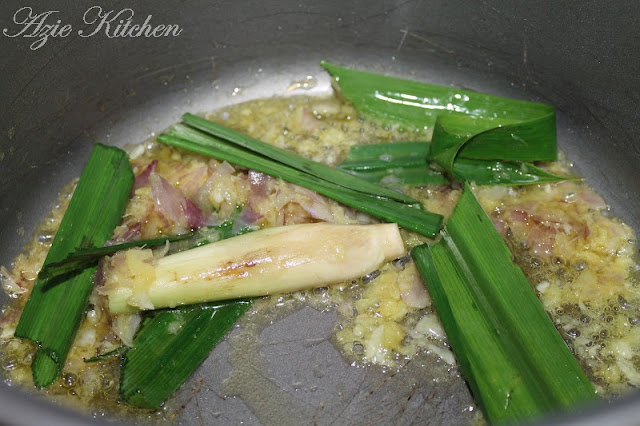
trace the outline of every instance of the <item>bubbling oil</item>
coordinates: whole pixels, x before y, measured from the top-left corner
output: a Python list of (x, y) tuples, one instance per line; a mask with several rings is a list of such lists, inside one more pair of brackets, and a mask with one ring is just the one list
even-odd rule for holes
[[(628, 226), (610, 217), (603, 201), (581, 181), (550, 185), (537, 185), (524, 188), (474, 187), (475, 194), (513, 252), (515, 262), (522, 268), (557, 328), (601, 395), (611, 398), (640, 386), (640, 286), (636, 238)], [(439, 394), (442, 402), (454, 398), (457, 405), (446, 405), (448, 409), (466, 413), (459, 421), (474, 422), (479, 416), (457, 369), (444, 332), (421, 283), (409, 256), (387, 264), (356, 280), (297, 294), (264, 298), (241, 320), (242, 336), (229, 339), (236, 357), (225, 392), (244, 398), (258, 419), (269, 420), (277, 407), (289, 406), (292, 400), (274, 387), (270, 401), (259, 400), (264, 389), (252, 385), (251, 374), (268, 362), (260, 357), (260, 336), (271, 324), (310, 306), (323, 315), (330, 315), (334, 322), (327, 339), (342, 354), (330, 365), (311, 369), (316, 382), (338, 369), (343, 372), (364, 371), (362, 386), (378, 386), (381, 380), (398, 380), (398, 390), (407, 384), (420, 389), (420, 380), (436, 385), (423, 388), (425, 396)], [(209, 118), (270, 143), (333, 166), (340, 163), (354, 144), (426, 139), (429, 135), (422, 129), (415, 130), (381, 126), (358, 117), (352, 107), (338, 99), (301, 96), (258, 100), (232, 106), (210, 114)], [(118, 414), (140, 422), (179, 421), (191, 411), (183, 408), (197, 400), (202, 388), (189, 383), (159, 410), (140, 410), (118, 402), (119, 361), (117, 357), (90, 364), (83, 360), (121, 346), (104, 301), (95, 293), (60, 379), (45, 391), (51, 398), (90, 410), (96, 418)], [(73, 184), (63, 192), (58, 203), (25, 250), (2, 274), (3, 287), (13, 289), (11, 304), (4, 309), (0, 325), (0, 361), (7, 383), (33, 388), (30, 367), (36, 345), (12, 337), (14, 329), (71, 195)], [(151, 161), (158, 161), (157, 172), (181, 190), (187, 191), (186, 172), (221, 166), (214, 161), (147, 141), (130, 149), (134, 171), (139, 174)], [(247, 172), (239, 169), (226, 174), (197, 201), (215, 204), (209, 207), (222, 218), (248, 201)], [(281, 226), (283, 203), (298, 203), (309, 198), (293, 186), (274, 179), (269, 181), (271, 198), (263, 208), (264, 226)], [(423, 202), (425, 208), (449, 217), (460, 193), (460, 186), (454, 185), (401, 189)], [(162, 230), (156, 217), (149, 214), (154, 205), (150, 194), (141, 190), (127, 208), (126, 222), (141, 223), (142, 238), (151, 238)], [(375, 219), (321, 197), (314, 200), (322, 205), (330, 219), (338, 223), (372, 223)], [(403, 238), (408, 249), (427, 241), (424, 237), (403, 231)], [(541, 165), (558, 174), (571, 173), (570, 165), (563, 162)], [(293, 393), (321, 391), (315, 383), (291, 385)], [(288, 210), (285, 219), (307, 217), (296, 208)], [(306, 408), (302, 407), (298, 421), (308, 420)], [(298, 84), (314, 84), (305, 80)]]

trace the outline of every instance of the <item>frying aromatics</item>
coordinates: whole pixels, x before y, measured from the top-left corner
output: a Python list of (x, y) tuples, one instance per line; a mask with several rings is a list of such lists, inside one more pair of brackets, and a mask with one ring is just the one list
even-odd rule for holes
[[(618, 394), (640, 385), (639, 336), (640, 300), (637, 283), (634, 236), (630, 228), (606, 215), (606, 204), (582, 182), (561, 183), (520, 188), (490, 187), (473, 188), (476, 195), (509, 245), (557, 326), (592, 380), (604, 395)], [(151, 143), (134, 147), (130, 151), (136, 179), (134, 195), (111, 241), (117, 242), (183, 233), (194, 224), (217, 224), (234, 215), (238, 206), (244, 206), (235, 226), (261, 228), (315, 222), (342, 224), (369, 224), (375, 220), (306, 189), (257, 172)], [(378, 364), (394, 370), (420, 354), (456, 364), (413, 262), (406, 258), (384, 265), (369, 274), (322, 290), (300, 293), (305, 300), (322, 309), (336, 308), (339, 323), (334, 340), (347, 359), (361, 365)], [(352, 107), (334, 98), (299, 98), (261, 100), (233, 106), (210, 115), (211, 119), (268, 142), (333, 166), (339, 164), (353, 144), (420, 139), (422, 132), (379, 126), (358, 118)], [(124, 410), (123, 405), (117, 406), (117, 364), (108, 362), (88, 363), (82, 361), (129, 343), (139, 318), (135, 315), (112, 315), (107, 308), (105, 298), (94, 291), (90, 299), (91, 304), (64, 369), (63, 376), (47, 392), (99, 409)], [(31, 384), (29, 367), (34, 350), (32, 346), (12, 337), (17, 319), (50, 244), (69, 198), (62, 196), (60, 205), (43, 225), (26, 252), (18, 257), (2, 281), (15, 293), (15, 303), (6, 309), (1, 322), (5, 371), (13, 382)], [(449, 216), (460, 194), (457, 186), (444, 185), (421, 188), (406, 188), (407, 194), (423, 202), (426, 209)], [(427, 241), (423, 237), (402, 231), (403, 240), (409, 248)], [(276, 306), (287, 300), (287, 296), (275, 296), (262, 303)], [(570, 169), (558, 163), (547, 168), (561, 175)], [(185, 242), (172, 245), (172, 252), (190, 247)]]

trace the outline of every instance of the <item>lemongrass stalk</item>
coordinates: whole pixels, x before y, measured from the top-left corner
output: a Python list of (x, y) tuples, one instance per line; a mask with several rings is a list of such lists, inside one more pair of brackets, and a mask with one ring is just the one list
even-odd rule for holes
[(362, 276), (378, 268), (385, 262), (403, 256), (406, 250), (396, 224), (356, 225), (339, 225), (316, 223), (265, 229), (168, 256), (155, 260), (149, 250), (130, 250), (112, 258), (102, 293), (108, 296), (110, 310), (113, 314), (223, 300), (269, 295), (325, 286)]

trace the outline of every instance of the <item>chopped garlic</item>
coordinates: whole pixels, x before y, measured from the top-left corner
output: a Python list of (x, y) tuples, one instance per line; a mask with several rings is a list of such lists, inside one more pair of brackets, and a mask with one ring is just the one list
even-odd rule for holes
[(550, 285), (549, 281), (542, 281), (536, 286), (536, 290), (537, 290), (541, 293), (543, 293), (548, 289)]

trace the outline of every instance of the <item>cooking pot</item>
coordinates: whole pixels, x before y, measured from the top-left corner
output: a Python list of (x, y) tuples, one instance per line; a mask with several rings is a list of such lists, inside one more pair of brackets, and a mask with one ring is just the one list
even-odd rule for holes
[[(329, 80), (318, 64), (323, 59), (368, 70), (552, 104), (557, 108), (560, 148), (610, 204), (613, 213), (640, 231), (640, 167), (639, 60), (640, 37), (636, 29), (640, 6), (633, 1), (515, 2), (504, 0), (376, 0), (311, 2), (298, 0), (214, 2), (197, 0), (141, 1), (130, 7), (116, 1), (54, 1), (32, 5), (16, 0), (4, 0), (0, 6), (2, 22), (0, 76), (0, 224), (0, 264), (9, 265), (54, 203), (59, 190), (80, 172), (91, 147), (97, 141), (118, 146), (141, 141), (177, 121), (184, 111), (198, 112), (259, 97), (285, 94), (293, 82), (305, 82), (297, 93), (320, 94), (330, 91)], [(453, 423), (472, 418), (473, 401), (461, 377), (445, 383), (434, 383), (424, 371), (445, 366), (419, 366), (411, 374), (350, 367), (326, 339), (335, 323), (334, 314), (305, 308), (280, 318), (260, 333), (259, 357), (270, 387), (236, 398), (224, 398), (221, 383), (229, 376), (231, 345), (223, 342), (180, 392), (185, 399), (199, 382), (199, 390), (178, 419), (184, 422), (255, 423)], [(11, 386), (0, 386), (0, 422), (12, 424), (82, 424), (92, 419), (59, 407)], [(618, 402), (590, 408), (587, 413), (548, 420), (557, 423), (632, 424), (640, 417), (640, 396), (633, 395)], [(134, 23), (153, 29), (143, 31), (116, 30), (119, 21), (130, 17)]]

